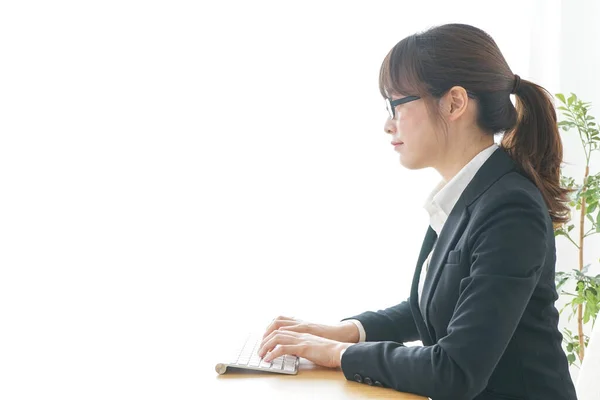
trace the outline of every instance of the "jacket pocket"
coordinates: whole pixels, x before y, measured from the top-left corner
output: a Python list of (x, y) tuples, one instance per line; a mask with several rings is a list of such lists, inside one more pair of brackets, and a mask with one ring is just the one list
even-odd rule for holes
[(453, 250), (448, 253), (448, 255), (446, 263), (449, 264), (456, 264), (460, 263), (460, 258), (461, 250)]

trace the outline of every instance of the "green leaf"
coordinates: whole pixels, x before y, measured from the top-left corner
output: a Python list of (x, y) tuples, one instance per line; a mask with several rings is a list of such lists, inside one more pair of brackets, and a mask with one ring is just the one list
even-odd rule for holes
[(557, 93), (556, 96), (562, 103), (566, 103), (564, 95), (560, 93)]
[(572, 352), (573, 350), (573, 343), (568, 343), (567, 348), (566, 346), (567, 352)]
[(567, 100), (568, 106), (570, 106), (574, 103), (573, 102), (576, 98), (576, 97), (573, 93)]
[(567, 358), (569, 362), (569, 364), (573, 364), (575, 361), (575, 355), (572, 353), (570, 353), (567, 357)]
[(567, 282), (569, 278), (567, 277), (561, 279), (560, 280), (557, 285), (556, 288), (557, 290), (561, 290), (559, 289)]
[(560, 127), (572, 127), (575, 125), (571, 122), (567, 121), (561, 121), (556, 124)]
[(561, 235), (566, 236), (566, 233), (561, 229), (556, 229), (554, 233), (555, 237), (559, 236)]
[(572, 331), (570, 329), (566, 328), (564, 328), (564, 331), (567, 332), (569, 336), (572, 336)]
[(600, 209), (599, 211), (596, 218), (596, 232), (599, 233), (600, 233)]
[(589, 288), (587, 289), (585, 294), (586, 300), (588, 303), (585, 305), (589, 307), (592, 303), (595, 303), (595, 294), (589, 290), (593, 288)]
[(590, 316), (591, 316), (589, 307), (585, 307), (584, 312), (583, 320), (584, 324), (587, 324), (589, 322)]
[(590, 214), (586, 214), (586, 216), (591, 223), (592, 221), (592, 224), (595, 224), (595, 222), (593, 218)]

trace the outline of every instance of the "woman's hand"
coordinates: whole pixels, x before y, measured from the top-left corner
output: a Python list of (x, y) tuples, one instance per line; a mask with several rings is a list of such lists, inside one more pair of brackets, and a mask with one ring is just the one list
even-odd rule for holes
[(359, 333), (358, 329), (354, 323), (347, 321), (341, 322), (335, 326), (311, 323), (289, 317), (279, 316), (273, 320), (264, 333), (263, 340), (273, 332), (277, 330), (281, 332), (287, 332), (306, 333), (339, 342), (350, 343), (357, 343), (359, 339)]
[(269, 362), (278, 357), (289, 354), (301, 357), (325, 367), (336, 368), (341, 366), (341, 352), (350, 346), (352, 343), (344, 343), (306, 333), (300, 333), (288, 330), (289, 331), (274, 330), (262, 342), (258, 354), (264, 361)]

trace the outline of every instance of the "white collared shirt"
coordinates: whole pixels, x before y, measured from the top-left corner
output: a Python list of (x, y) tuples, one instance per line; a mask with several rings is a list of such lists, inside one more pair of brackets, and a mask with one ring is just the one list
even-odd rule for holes
[[(427, 198), (424, 207), (429, 214), (430, 218), (430, 224), (439, 237), (443, 227), (449, 215), (460, 197), (473, 178), (482, 166), (499, 146), (495, 143), (478, 154), (468, 163), (448, 182), (442, 179), (436, 186)], [(429, 263), (433, 250), (432, 249), (422, 268), (418, 291), (418, 302), (420, 302), (423, 287)], [(359, 342), (364, 342), (366, 339), (366, 333), (360, 321), (356, 320), (348, 320), (353, 322), (358, 327), (359, 333)]]

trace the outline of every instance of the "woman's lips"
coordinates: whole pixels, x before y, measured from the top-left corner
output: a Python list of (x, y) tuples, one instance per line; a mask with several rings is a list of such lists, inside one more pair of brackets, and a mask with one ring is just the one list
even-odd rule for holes
[(394, 146), (394, 150), (399, 151), (404, 143), (399, 141), (397, 142), (392, 142), (390, 143)]

